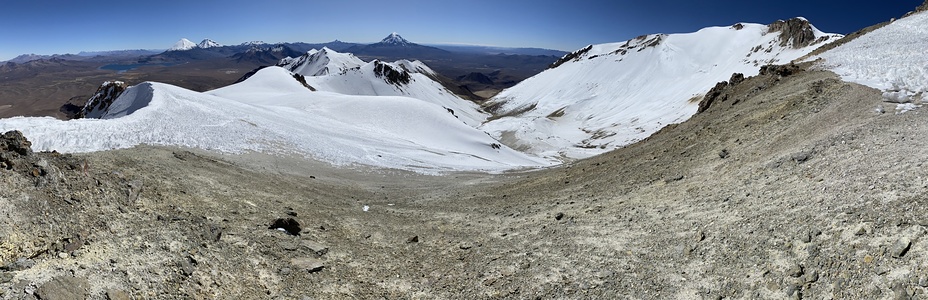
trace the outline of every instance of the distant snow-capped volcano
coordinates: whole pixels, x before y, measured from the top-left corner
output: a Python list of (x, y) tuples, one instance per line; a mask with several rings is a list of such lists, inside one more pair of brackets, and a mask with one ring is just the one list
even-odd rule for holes
[(198, 44), (197, 43), (197, 47), (204, 49), (224, 46), (210, 39), (205, 39)]
[(196, 44), (186, 38), (182, 38), (171, 47), (168, 51), (185, 51), (195, 49), (205, 49), (217, 47), (221, 47), (224, 46), (210, 39), (205, 39), (198, 44)]
[(380, 44), (388, 45), (401, 46), (406, 46), (412, 44), (412, 43), (405, 39), (397, 33), (395, 31), (378, 43)]
[(196, 44), (189, 40), (185, 38), (182, 38), (171, 47), (168, 51), (183, 51), (190, 50), (196, 48), (197, 48), (197, 44)]

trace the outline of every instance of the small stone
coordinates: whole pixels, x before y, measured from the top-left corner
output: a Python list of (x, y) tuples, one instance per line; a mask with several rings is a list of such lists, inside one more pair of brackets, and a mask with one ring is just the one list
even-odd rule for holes
[(65, 259), (69, 257), (70, 255), (66, 252), (60, 252), (59, 251), (58, 256), (61, 259)]
[(790, 285), (786, 288), (785, 293), (787, 297), (795, 298), (795, 296), (798, 296), (801, 291), (801, 286), (795, 285)]
[(289, 268), (281, 268), (280, 270), (280, 274), (283, 275), (289, 275), (291, 273), (291, 269)]
[(911, 242), (910, 239), (904, 237), (900, 239), (893, 245), (891, 255), (895, 258), (900, 258), (904, 256), (909, 250), (911, 246)]
[(279, 241), (278, 245), (285, 250), (290, 251), (294, 251), (298, 249), (299, 248), (299, 244), (294, 241), (284, 240), (286, 241)]
[(12, 273), (6, 272), (0, 272), (0, 284), (3, 284), (11, 282), (13, 278), (14, 277)]
[(83, 247), (84, 241), (79, 237), (74, 237), (76, 238), (69, 239), (69, 241), (64, 247), (64, 251), (68, 252), (72, 252), (78, 250), (82, 245)]
[(419, 238), (418, 236), (414, 236), (409, 238), (406, 240), (406, 243), (417, 243), (419, 242)]
[(819, 280), (819, 275), (818, 271), (813, 271), (805, 275), (805, 281), (808, 283), (813, 283)]
[(791, 159), (796, 162), (801, 164), (809, 160), (812, 156), (811, 152), (807, 151), (801, 151), (803, 152), (795, 153), (791, 155)]
[(556, 213), (554, 217), (558, 221), (563, 219), (565, 215), (564, 213), (560, 212), (558, 213)]
[(131, 299), (129, 295), (125, 291), (112, 289), (108, 289), (106, 292), (107, 299), (110, 300), (129, 300)]
[(47, 169), (49, 166), (48, 162), (46, 160), (42, 159), (41, 159), (33, 165), (35, 165), (35, 166), (43, 169)]
[(669, 177), (664, 180), (665, 183), (669, 183), (683, 180), (685, 177), (685, 175), (679, 174), (678, 175), (674, 175)]
[(730, 155), (729, 151), (726, 149), (724, 149), (720, 151), (719, 154), (718, 154), (721, 159), (725, 159), (729, 157)]
[(799, 277), (803, 275), (804, 273), (804, 269), (801, 265), (797, 264), (793, 264), (788, 271), (788, 274), (792, 277)]
[(918, 285), (922, 287), (928, 287), (928, 276), (921, 276), (918, 281)]
[(457, 246), (462, 250), (467, 250), (473, 248), (473, 244), (472, 244), (468, 242), (462, 242)]
[(19, 258), (14, 262), (0, 267), (0, 270), (5, 271), (20, 271), (28, 269), (35, 265), (35, 263), (33, 260), (25, 258)]
[(857, 236), (861, 236), (866, 234), (867, 233), (866, 228), (865, 226), (860, 226), (855, 234)]
[(810, 232), (801, 232), (799, 236), (800, 241), (804, 242), (802, 243), (807, 243), (811, 242), (812, 237)]
[(37, 289), (35, 293), (38, 298), (43, 300), (47, 299), (51, 300), (58, 299), (66, 300), (75, 299), (86, 299), (88, 295), (87, 291), (88, 287), (88, 284), (86, 280), (68, 276), (64, 276), (55, 278), (39, 287)]
[(901, 283), (898, 283), (893, 286), (892, 290), (894, 295), (893, 299), (896, 300), (906, 300), (911, 299), (911, 298), (905, 285)]
[(695, 242), (702, 242), (704, 239), (705, 241), (706, 236), (705, 232), (700, 230), (701, 231), (696, 232), (695, 237)]
[(303, 246), (320, 256), (324, 255), (329, 251), (328, 247), (316, 242), (307, 240), (303, 240), (305, 241), (302, 241)]
[(297, 258), (291, 259), (291, 264), (295, 267), (302, 269), (310, 273), (313, 273), (321, 271), (324, 269), (324, 261), (314, 258), (305, 257), (303, 258)]

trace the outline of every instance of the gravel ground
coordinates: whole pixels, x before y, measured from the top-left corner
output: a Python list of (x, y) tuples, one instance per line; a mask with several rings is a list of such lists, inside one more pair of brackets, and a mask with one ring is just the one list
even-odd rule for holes
[(920, 109), (895, 115), (895, 106), (883, 103), (879, 91), (841, 81), (832, 73), (799, 67), (785, 77), (780, 68), (721, 89), (712, 105), (685, 123), (669, 126), (642, 142), (599, 156), (551, 169), (495, 175), (461, 173), (433, 176), (364, 168), (340, 169), (302, 159), (256, 154), (225, 156), (197, 150), (146, 146), (91, 154), (21, 153), (22, 140), (9, 135), (0, 142), (0, 163), (13, 166), (0, 172), (0, 297), (7, 299), (174, 299), (205, 298), (338, 299), (342, 298), (461, 299), (509, 298), (526, 299), (724, 299), (896, 299), (925, 298), (928, 276), (926, 193), (928, 186), (926, 116)]

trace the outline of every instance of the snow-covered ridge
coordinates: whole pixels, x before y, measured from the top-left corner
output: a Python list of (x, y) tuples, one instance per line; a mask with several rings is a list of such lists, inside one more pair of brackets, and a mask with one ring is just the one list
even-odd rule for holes
[(277, 65), (293, 72), (306, 76), (319, 76), (331, 74), (341, 74), (346, 72), (351, 69), (357, 69), (366, 62), (349, 53), (339, 53), (327, 48), (320, 50), (311, 50), (302, 56), (295, 58), (288, 57), (281, 60)]
[(480, 127), (512, 147), (548, 158), (584, 158), (640, 141), (666, 125), (683, 122), (696, 112), (699, 98), (718, 82), (726, 80), (734, 73), (742, 73), (746, 76), (756, 75), (761, 65), (787, 63), (808, 53), (821, 45), (839, 39), (841, 35), (821, 33), (805, 20), (797, 18), (768, 25), (743, 23), (722, 27), (710, 27), (688, 34), (658, 34), (644, 35), (624, 42), (592, 45), (566, 55), (547, 70), (504, 91), (485, 104), (498, 117)]
[(306, 76), (306, 83), (318, 90), (350, 95), (383, 96), (403, 96), (417, 99), (443, 107), (451, 114), (470, 126), (476, 127), (490, 116), (472, 102), (462, 99), (447, 89), (434, 79), (437, 73), (420, 61), (401, 60), (396, 62), (384, 62), (377, 60), (366, 63), (353, 55), (346, 53), (340, 53), (327, 48), (318, 51), (312, 50), (298, 58), (284, 58), (278, 65), (299, 74)]
[(0, 119), (0, 131), (20, 130), (33, 141), (33, 149), (67, 152), (87, 152), (130, 147), (141, 144), (185, 146), (234, 153), (252, 151), (301, 155), (343, 166), (364, 165), (409, 170), (426, 173), (463, 170), (496, 172), (516, 168), (545, 166), (551, 164), (503, 146), (483, 132), (466, 125), (439, 106), (418, 99), (392, 96), (360, 96), (311, 91), (292, 78), (293, 73), (278, 67), (267, 67), (241, 83), (204, 93), (195, 92), (167, 84), (148, 82), (130, 87), (111, 104), (105, 119), (79, 119), (64, 121), (48, 118), (20, 118)]
[(885, 100), (900, 103), (924, 101), (928, 90), (928, 28), (928, 12), (922, 11), (897, 20), (892, 23), (868, 33), (853, 40), (809, 59), (812, 60), (823, 59), (822, 65), (840, 75), (844, 80), (869, 86), (883, 91)]

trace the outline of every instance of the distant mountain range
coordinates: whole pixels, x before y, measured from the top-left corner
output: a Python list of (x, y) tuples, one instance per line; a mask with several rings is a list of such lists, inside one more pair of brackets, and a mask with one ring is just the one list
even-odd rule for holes
[[(328, 48), (336, 51), (353, 53), (359, 56), (374, 57), (388, 57), (400, 59), (424, 59), (432, 57), (440, 58), (451, 53), (459, 53), (489, 55), (505, 54), (510, 55), (553, 56), (560, 57), (568, 53), (564, 51), (538, 48), (514, 48), (489, 46), (467, 45), (419, 44), (411, 42), (394, 32), (378, 43), (368, 44), (344, 42), (337, 40), (325, 43), (310, 43), (300, 42), (271, 44), (260, 41), (252, 41), (236, 45), (224, 45), (211, 39), (204, 39), (199, 44), (183, 38), (166, 50), (143, 49), (131, 50), (82, 51), (77, 54), (60, 54), (48, 55), (26, 54), (21, 55), (8, 61), (18, 64), (36, 60), (56, 58), (68, 60), (87, 60), (91, 58), (124, 58), (163, 55), (167, 52), (179, 52), (205, 50), (215, 53), (209, 54), (203, 52), (185, 55), (167, 55), (167, 57), (178, 59), (202, 59), (206, 57), (227, 57), (257, 48), (269, 48), (276, 45), (282, 45), (302, 54), (312, 49)], [(153, 59), (144, 59), (140, 61), (150, 61)]]
[[(11, 61), (3, 68), (8, 71), (22, 68), (24, 63), (53, 59), (64, 61), (93, 62), (85, 67), (110, 70), (122, 67), (132, 68), (142, 65), (174, 66), (195, 63), (191, 70), (199, 72), (216, 68), (245, 68), (252, 70), (257, 67), (276, 65), (283, 59), (300, 57), (312, 50), (327, 49), (342, 53), (350, 53), (366, 61), (377, 60), (387, 62), (403, 60), (419, 60), (429, 65), (439, 75), (435, 78), (451, 91), (470, 99), (479, 101), (542, 71), (567, 53), (562, 51), (534, 48), (513, 48), (482, 46), (444, 45), (422, 45), (411, 41), (394, 32), (388, 35), (379, 42), (370, 44), (353, 43), (336, 40), (325, 43), (292, 42), (271, 44), (261, 41), (252, 41), (235, 45), (226, 45), (208, 38), (196, 43), (183, 37), (166, 50), (129, 50), (82, 52), (78, 55), (71, 54), (59, 55), (23, 55)], [(187, 79), (184, 83), (189, 88), (209, 87)], [(175, 70), (188, 75), (190, 70)], [(202, 80), (211, 80), (209, 75)]]

